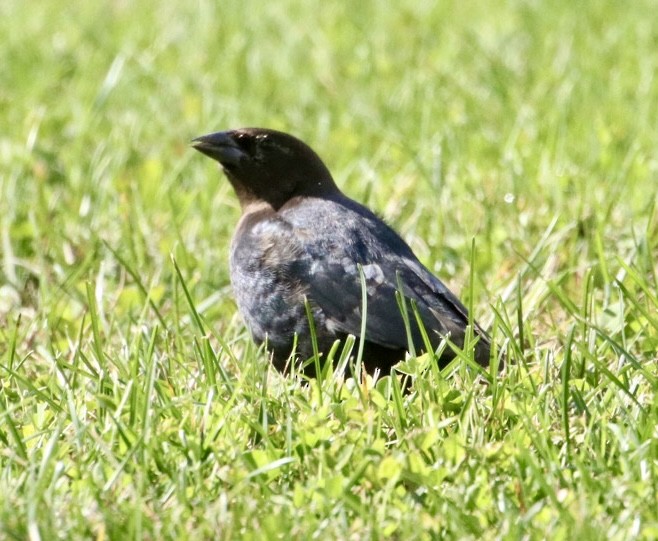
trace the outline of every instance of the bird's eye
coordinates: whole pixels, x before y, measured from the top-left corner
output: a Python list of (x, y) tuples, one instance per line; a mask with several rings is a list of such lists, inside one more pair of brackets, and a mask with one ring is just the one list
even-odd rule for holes
[(276, 146), (270, 138), (266, 135), (260, 135), (256, 137), (256, 140), (260, 148), (268, 150), (273, 148)]
[(247, 134), (239, 134), (235, 139), (236, 143), (240, 146), (245, 153), (252, 155), (255, 149), (255, 140)]

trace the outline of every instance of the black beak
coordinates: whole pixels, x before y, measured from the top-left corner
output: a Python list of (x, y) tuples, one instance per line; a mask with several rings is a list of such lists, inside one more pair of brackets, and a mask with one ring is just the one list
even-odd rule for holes
[(245, 154), (232, 137), (232, 132), (218, 132), (201, 136), (192, 140), (192, 147), (209, 157), (217, 161), (224, 167), (229, 167), (237, 165)]

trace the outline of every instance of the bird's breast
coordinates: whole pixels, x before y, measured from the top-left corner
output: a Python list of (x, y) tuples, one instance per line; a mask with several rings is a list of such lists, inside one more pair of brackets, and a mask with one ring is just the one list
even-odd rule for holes
[(289, 344), (294, 334), (304, 332), (306, 321), (304, 298), (306, 291), (305, 285), (294, 279), (294, 266), (299, 264), (298, 249), (281, 224), (271, 223), (263, 221), (246, 228), (239, 228), (231, 243), (230, 260), (230, 276), (238, 308), (249, 330), (258, 342), (264, 341), (266, 337), (272, 346), (285, 349)]

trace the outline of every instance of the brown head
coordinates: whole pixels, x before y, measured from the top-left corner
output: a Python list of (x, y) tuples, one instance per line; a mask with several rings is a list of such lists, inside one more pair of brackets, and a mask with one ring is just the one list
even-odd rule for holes
[(253, 203), (265, 201), (276, 210), (294, 197), (306, 195), (319, 197), (339, 192), (329, 171), (317, 154), (307, 145), (298, 139), (285, 133), (265, 128), (242, 128), (202, 136), (193, 140), (192, 144), (195, 149), (219, 162), (235, 190), (243, 209)]

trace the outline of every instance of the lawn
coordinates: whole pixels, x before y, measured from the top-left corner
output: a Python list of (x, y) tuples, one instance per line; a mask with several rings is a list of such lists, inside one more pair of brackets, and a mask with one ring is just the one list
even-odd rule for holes
[[(0, 539), (580, 539), (658, 539), (658, 59), (658, 19), (653, 1), (401, 1), (389, 7), (380, 2), (208, 1), (163, 4), (153, 0), (93, 2), (3, 0), (0, 4), (0, 375)], [(414, 384), (407, 395), (389, 376), (352, 380), (350, 367), (311, 381), (280, 375), (269, 367), (267, 354), (254, 346), (237, 313), (228, 278), (228, 245), (240, 212), (236, 197), (216, 166), (188, 146), (194, 136), (241, 126), (264, 126), (288, 131), (308, 142), (323, 158), (346, 193), (376, 210), (407, 239), (421, 260), (458, 293), (508, 356), (508, 366), (499, 377), (458, 359), (440, 372), (428, 356), (406, 362)]]

